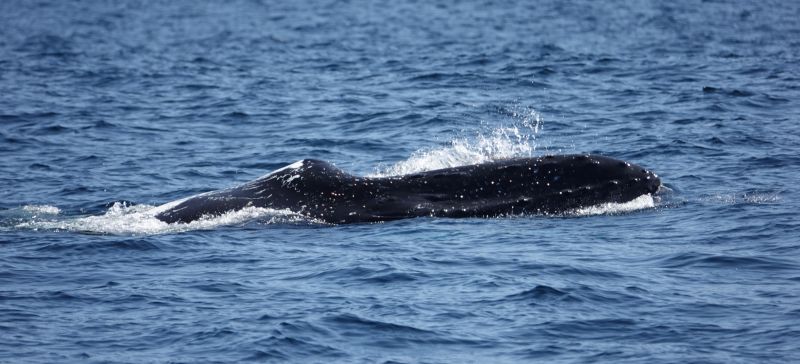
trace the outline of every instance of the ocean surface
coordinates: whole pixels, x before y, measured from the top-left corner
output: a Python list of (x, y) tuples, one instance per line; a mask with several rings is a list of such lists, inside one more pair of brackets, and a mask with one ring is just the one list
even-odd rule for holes
[[(800, 363), (800, 61), (800, 2), (794, 1), (288, 1), (8, 1), (0, 4), (0, 363), (531, 363)], [(152, 218), (152, 208), (189, 195), (237, 185), (304, 158), (323, 159), (360, 176), (401, 174), (513, 157), (564, 153), (598, 153), (637, 163), (658, 173), (669, 190), (622, 205), (591, 206), (563, 215), (457, 219), (421, 218), (374, 224), (327, 225), (277, 210), (249, 209), (188, 224), (166, 224)]]

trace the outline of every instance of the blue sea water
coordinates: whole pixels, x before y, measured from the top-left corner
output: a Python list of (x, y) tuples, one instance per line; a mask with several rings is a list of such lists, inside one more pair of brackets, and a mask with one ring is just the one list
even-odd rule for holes
[[(797, 183), (800, 177), (800, 3), (793, 1), (371, 1), (0, 1), (0, 317), (0, 363), (225, 363), (229, 362), (364, 363), (779, 363), (800, 362), (800, 231)], [(196, 193), (237, 185), (303, 158), (322, 158), (358, 175), (398, 174), (509, 157), (553, 153), (599, 153), (638, 163), (657, 172), (670, 191), (626, 205), (593, 207), (572, 215), (461, 219), (421, 218), (384, 223), (331, 226), (274, 211), (252, 209), (187, 225), (166, 225), (147, 214), (155, 206)]]

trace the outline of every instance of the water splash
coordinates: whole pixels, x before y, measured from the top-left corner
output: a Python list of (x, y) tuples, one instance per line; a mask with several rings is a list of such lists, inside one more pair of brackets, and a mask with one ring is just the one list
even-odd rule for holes
[(378, 171), (370, 176), (379, 177), (410, 174), (419, 172), (488, 162), (502, 159), (533, 156), (536, 150), (536, 138), (542, 127), (543, 121), (540, 114), (531, 107), (514, 106), (505, 110), (505, 114), (510, 118), (510, 125), (480, 131), (472, 137), (462, 137), (451, 140), (447, 145), (442, 147), (418, 150), (405, 160)]

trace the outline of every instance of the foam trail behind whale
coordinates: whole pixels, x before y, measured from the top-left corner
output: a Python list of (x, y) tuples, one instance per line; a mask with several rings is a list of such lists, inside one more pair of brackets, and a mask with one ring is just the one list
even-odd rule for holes
[[(91, 216), (61, 216), (57, 214), (43, 214), (38, 212), (34, 215), (22, 216), (19, 222), (13, 227), (21, 229), (82, 232), (97, 234), (132, 235), (146, 235), (183, 232), (197, 230), (209, 230), (224, 226), (242, 224), (255, 220), (261, 221), (267, 224), (300, 221), (307, 220), (289, 211), (250, 207), (216, 216), (209, 216), (187, 224), (168, 224), (154, 217), (158, 212), (175, 204), (172, 202), (158, 206), (144, 204), (132, 205), (116, 202), (104, 214)], [(52, 206), (43, 206), (50, 211), (54, 211), (59, 208)]]

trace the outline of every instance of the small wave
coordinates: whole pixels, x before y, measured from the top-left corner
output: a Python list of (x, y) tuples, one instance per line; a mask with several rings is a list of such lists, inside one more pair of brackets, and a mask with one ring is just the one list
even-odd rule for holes
[(744, 256), (722, 255), (716, 255), (704, 253), (688, 252), (658, 258), (654, 260), (660, 267), (667, 268), (685, 268), (689, 267), (708, 268), (737, 269), (760, 270), (770, 271), (779, 270), (785, 270), (789, 271), (797, 269), (797, 264), (791, 261), (762, 256), (763, 257)]
[(419, 276), (424, 276), (424, 274), (418, 273), (418, 274), (399, 272), (393, 272), (391, 273), (377, 275), (363, 279), (364, 282), (368, 283), (389, 285), (400, 284), (400, 283), (417, 281)]
[(550, 334), (565, 338), (581, 339), (594, 338), (610, 335), (617, 335), (621, 332), (628, 332), (635, 333), (641, 330), (640, 324), (635, 320), (627, 318), (603, 318), (599, 319), (587, 319), (560, 321), (547, 324), (547, 329)]
[(417, 281), (428, 277), (425, 273), (411, 271), (407, 272), (398, 271), (393, 268), (381, 268), (379, 269), (361, 266), (350, 267), (316, 271), (309, 274), (304, 274), (290, 277), (286, 279), (297, 280), (318, 279), (320, 278), (336, 280), (341, 286), (353, 284), (355, 279), (357, 285), (365, 283), (379, 285), (394, 285)]
[(353, 314), (341, 314), (325, 318), (327, 322), (333, 324), (339, 329), (351, 329), (355, 332), (369, 332), (377, 332), (390, 333), (393, 335), (413, 335), (417, 336), (426, 335), (435, 335), (435, 332), (408, 325), (397, 324), (388, 322), (367, 319)]
[[(207, 216), (187, 224), (181, 223), (169, 224), (154, 217), (159, 213), (183, 201), (179, 200), (158, 206), (148, 205), (129, 205), (125, 203), (114, 203), (103, 215), (79, 217), (51, 218), (35, 215), (29, 219), (16, 225), (16, 228), (39, 230), (57, 230), (81, 232), (98, 234), (145, 235), (182, 232), (196, 230), (208, 230), (223, 226), (240, 224), (255, 220), (265, 221), (269, 224), (287, 221), (305, 220), (300, 216), (288, 210), (278, 210), (254, 207), (250, 207), (216, 216)], [(34, 206), (29, 209), (45, 211), (50, 213), (59, 211), (57, 207), (49, 206)]]
[(117, 251), (125, 250), (138, 251), (149, 251), (162, 249), (162, 244), (156, 242), (138, 239), (128, 239), (120, 241), (97, 241), (87, 242), (83, 241), (50, 243), (37, 249), (40, 252), (96, 252), (107, 249)]
[(270, 336), (253, 343), (257, 347), (262, 348), (256, 350), (250, 355), (241, 359), (241, 361), (274, 362), (281, 362), (294, 361), (290, 359), (294, 359), (306, 357), (315, 357), (309, 362), (318, 362), (319, 358), (323, 357), (327, 358), (329, 362), (336, 362), (347, 356), (347, 354), (333, 347), (315, 342), (313, 339), (301, 336), (297, 337), (278, 335)]
[(506, 296), (504, 300), (518, 301), (516, 300), (525, 301), (557, 300), (569, 295), (569, 293), (546, 285), (537, 285), (536, 287), (521, 292)]

